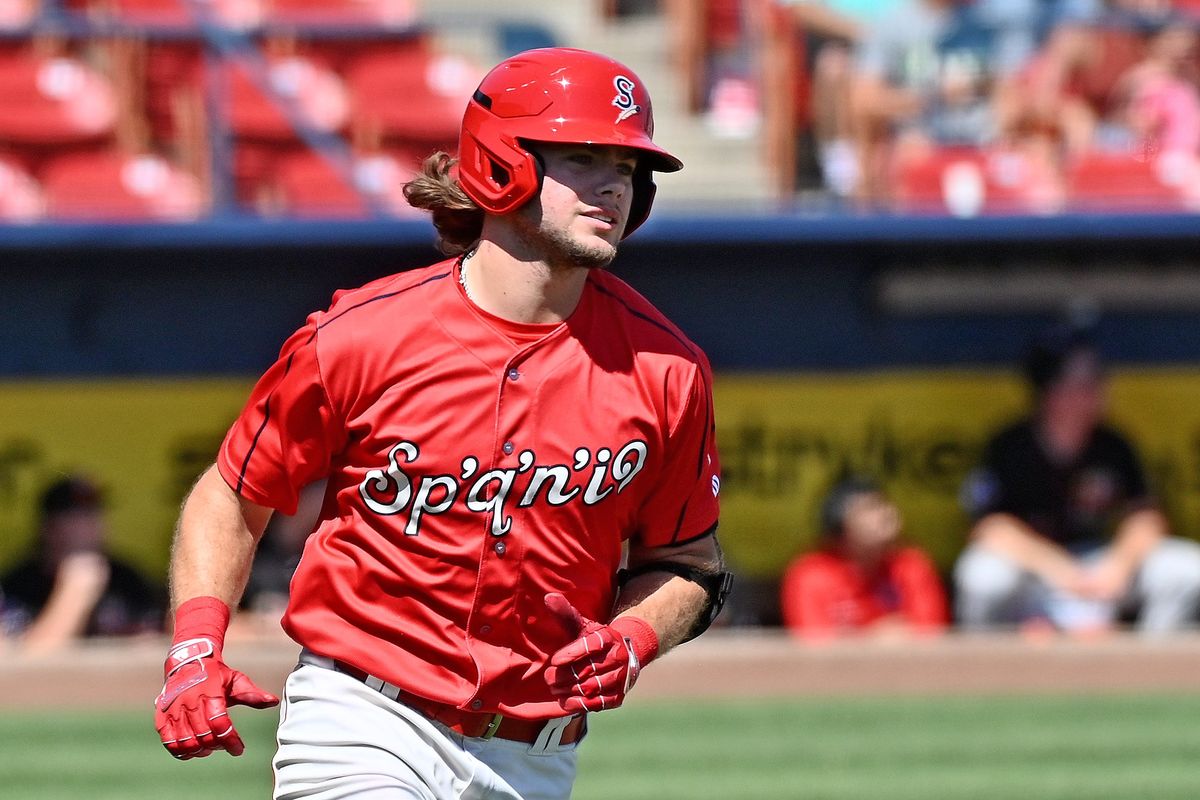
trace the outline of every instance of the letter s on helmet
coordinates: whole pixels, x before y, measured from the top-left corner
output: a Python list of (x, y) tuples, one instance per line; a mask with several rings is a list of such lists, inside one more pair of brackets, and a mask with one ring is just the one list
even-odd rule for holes
[(459, 183), (470, 198), (485, 211), (496, 214), (508, 214), (534, 197), (540, 190), (542, 174), (537, 158), (524, 146), (523, 141), (624, 146), (640, 150), (639, 165), (634, 177), (634, 197), (623, 236), (628, 236), (647, 219), (656, 192), (650, 171), (674, 172), (682, 168), (682, 162), (653, 143), (653, 118), (649, 94), (640, 79), (624, 65), (598, 53), (570, 48), (545, 48), (526, 51), (502, 61), (486, 75), (468, 104), (460, 133), (458, 175)]

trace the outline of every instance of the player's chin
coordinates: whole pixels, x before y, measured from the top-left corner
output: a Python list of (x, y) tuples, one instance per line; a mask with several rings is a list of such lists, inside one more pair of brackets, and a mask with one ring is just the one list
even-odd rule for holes
[(591, 269), (601, 269), (607, 267), (615, 259), (617, 252), (617, 245), (599, 237), (586, 237), (577, 241), (574, 248), (573, 257), (574, 262), (579, 266)]
[(610, 249), (615, 256), (615, 251), (621, 240), (625, 225), (623, 221), (607, 222), (592, 218), (584, 217), (575, 229), (576, 238), (582, 242), (586, 242), (590, 246), (595, 246)]

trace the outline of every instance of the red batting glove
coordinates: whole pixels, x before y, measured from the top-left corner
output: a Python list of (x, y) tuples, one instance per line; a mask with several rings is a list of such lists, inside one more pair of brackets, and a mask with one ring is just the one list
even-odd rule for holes
[(599, 711), (619, 707), (634, 684), (642, 667), (657, 655), (659, 644), (655, 630), (644, 620), (628, 616), (619, 617), (606, 625), (584, 618), (561, 593), (550, 593), (545, 596), (546, 605), (574, 640), (552, 655), (545, 676), (548, 685), (564, 710), (570, 713), (585, 711)]
[(278, 698), (260, 689), (244, 674), (228, 667), (222, 660), (223, 639), (230, 615), (229, 608), (216, 597), (192, 598), (181, 605), (176, 615), (175, 636), (164, 666), (165, 684), (155, 703), (155, 723), (164, 747), (176, 758), (182, 760), (206, 756), (217, 750), (225, 750), (235, 757), (241, 755), (245, 748), (229, 717), (227, 707), (238, 703), (260, 709), (278, 705)]

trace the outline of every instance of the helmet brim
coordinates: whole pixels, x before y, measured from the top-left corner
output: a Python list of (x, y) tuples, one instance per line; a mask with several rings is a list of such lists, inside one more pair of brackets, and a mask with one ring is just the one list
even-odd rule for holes
[(608, 141), (591, 140), (581, 141), (573, 139), (565, 140), (519, 136), (516, 140), (520, 143), (569, 144), (581, 144), (593, 146), (606, 146), (625, 147), (639, 151), (639, 167), (644, 167), (656, 172), (670, 173), (680, 171), (684, 166), (681, 160), (648, 140), (630, 140), (616, 139)]

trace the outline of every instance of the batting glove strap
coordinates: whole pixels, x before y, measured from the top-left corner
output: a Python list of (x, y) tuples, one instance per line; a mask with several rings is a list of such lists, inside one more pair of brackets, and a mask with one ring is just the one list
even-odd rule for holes
[(638, 617), (628, 615), (615, 618), (609, 626), (621, 635), (629, 655), (629, 664), (625, 690), (626, 694), (632, 688), (638, 677), (642, 668), (657, 656), (660, 645), (657, 633), (649, 623)]
[(171, 648), (164, 665), (165, 680), (163, 688), (155, 701), (155, 706), (161, 711), (166, 711), (177, 698), (188, 690), (207, 681), (208, 675), (204, 659), (220, 658), (213, 643), (204, 637), (179, 642)]
[(195, 638), (179, 642), (173, 645), (168, 654), (165, 664), (165, 673), (168, 678), (188, 663), (197, 662), (206, 657), (213, 656), (216, 651), (214, 643), (206, 638)]
[(639, 675), (641, 670), (641, 665), (634, 648), (632, 640), (628, 637), (624, 637), (624, 642), (628, 651), (628, 670), (623, 693), (626, 694), (631, 690)]
[(627, 642), (631, 650), (636, 656), (640, 665), (645, 666), (655, 659), (659, 653), (660, 645), (658, 634), (650, 623), (638, 617), (629, 615), (624, 615), (616, 618), (610, 623), (610, 627), (617, 631)]

